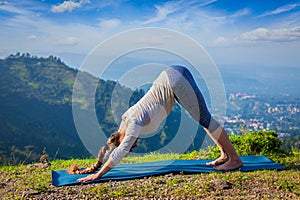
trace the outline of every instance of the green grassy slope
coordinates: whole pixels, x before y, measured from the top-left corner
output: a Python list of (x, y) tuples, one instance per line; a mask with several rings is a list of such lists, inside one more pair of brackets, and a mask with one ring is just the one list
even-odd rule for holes
[[(81, 166), (86, 167), (95, 161), (94, 159), (80, 160), (76, 159), (70, 160), (55, 160), (51, 162), (51, 166), (47, 167), (38, 164), (11, 166), (4, 166), (0, 168), (0, 196), (4, 199), (104, 199), (112, 198), (123, 199), (130, 199), (157, 198), (168, 199), (172, 198), (181, 199), (186, 198), (193, 199), (197, 198), (206, 199), (226, 198), (247, 199), (300, 199), (300, 152), (296, 151), (281, 158), (275, 156), (271, 158), (287, 167), (287, 170), (280, 171), (272, 170), (268, 170), (249, 172), (204, 173), (191, 175), (177, 174), (178, 175), (171, 174), (167, 175), (134, 180), (120, 181), (113, 181), (102, 183), (83, 185), (60, 187), (51, 186), (51, 181), (50, 170), (57, 170), (64, 169), (75, 163)], [(195, 151), (190, 153), (181, 155), (177, 154), (150, 154), (143, 157), (127, 157), (122, 163), (132, 163), (176, 159), (204, 159), (209, 157), (206, 151)]]

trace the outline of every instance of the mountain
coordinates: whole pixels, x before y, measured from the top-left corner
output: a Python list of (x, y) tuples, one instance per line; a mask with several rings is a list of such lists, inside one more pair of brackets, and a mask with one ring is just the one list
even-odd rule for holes
[[(22, 162), (30, 162), (38, 159), (41, 153), (45, 151), (52, 157), (65, 159), (73, 157), (88, 157), (90, 154), (83, 145), (78, 135), (74, 124), (72, 112), (72, 94), (74, 81), (78, 70), (69, 67), (58, 58), (50, 55), (48, 58), (32, 56), (29, 54), (22, 54), (18, 53), (15, 55), (10, 55), (4, 59), (0, 59), (0, 111), (0, 164), (14, 164)], [(91, 75), (86, 73), (86, 75), (89, 79), (98, 81), (97, 91), (103, 94), (101, 99), (97, 99), (96, 103), (99, 107), (97, 115), (103, 119), (106, 119), (110, 100), (111, 92), (117, 83), (110, 81), (99, 80)], [(104, 120), (105, 123), (100, 124), (110, 133), (118, 126), (113, 122), (109, 120)], [(128, 92), (129, 88), (124, 88), (124, 92)]]
[[(75, 126), (72, 110), (72, 100), (81, 111), (89, 112), (95, 107), (98, 122), (107, 137), (116, 130), (118, 126), (113, 114), (121, 115), (128, 106), (132, 105), (140, 99), (145, 93), (142, 89), (133, 91), (113, 81), (99, 79), (87, 73), (69, 67), (58, 58), (54, 56), (44, 57), (40, 57), (32, 56), (27, 53), (17, 53), (0, 60), (0, 135), (0, 164), (9, 164), (26, 163), (38, 160), (41, 153), (46, 152), (53, 159), (63, 159), (91, 157), (90, 153), (83, 144)], [(154, 151), (158, 150), (170, 143), (177, 133), (182, 115), (184, 115), (188, 118), (186, 113), (182, 112), (179, 106), (175, 105), (171, 113), (165, 122), (164, 126), (155, 134), (150, 137), (140, 139), (136, 152), (140, 153)], [(72, 97), (74, 82), (79, 71), (85, 78), (78, 81), (79, 87), (89, 89), (88, 86), (95, 81), (97, 82), (95, 97), (95, 105), (89, 105), (89, 100), (82, 95), (75, 98)], [(199, 141), (203, 139), (204, 130), (196, 128), (199, 133), (195, 138)], [(189, 137), (187, 143), (192, 144), (192, 148), (199, 147), (200, 143), (194, 144)], [(115, 87), (120, 87), (114, 97), (114, 105), (111, 100)], [(123, 97), (131, 93), (129, 104)], [(95, 143), (96, 149), (100, 148), (96, 138), (91, 138)]]
[(295, 84), (299, 82), (300, 71), (300, 67), (276, 66), (272, 67), (258, 66), (223, 66), (219, 68), (226, 88), (226, 93), (236, 93), (238, 92), (250, 94), (270, 96), (285, 96), (300, 97), (300, 91), (297, 84)]

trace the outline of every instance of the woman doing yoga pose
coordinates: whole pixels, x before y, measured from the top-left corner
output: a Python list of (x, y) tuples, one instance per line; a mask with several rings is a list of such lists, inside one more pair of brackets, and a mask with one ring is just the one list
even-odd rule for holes
[(103, 164), (104, 165), (99, 172), (77, 180), (80, 182), (84, 182), (97, 179), (110, 170), (126, 156), (136, 146), (137, 140), (140, 134), (152, 133), (156, 131), (162, 121), (167, 117), (176, 101), (201, 125), (219, 148), (221, 152), (221, 156), (206, 165), (213, 165), (216, 170), (222, 170), (226, 171), (236, 169), (242, 167), (242, 162), (235, 150), (224, 129), (212, 116), (208, 110), (205, 101), (190, 72), (187, 68), (180, 66), (172, 66), (165, 69), (157, 78), (148, 92), (134, 105), (127, 110), (122, 116), (122, 121), (118, 131), (109, 138), (107, 144), (100, 149), (98, 156), (98, 162), (90, 168), (80, 171), (78, 168), (70, 170), (74, 173), (88, 173), (93, 172)]

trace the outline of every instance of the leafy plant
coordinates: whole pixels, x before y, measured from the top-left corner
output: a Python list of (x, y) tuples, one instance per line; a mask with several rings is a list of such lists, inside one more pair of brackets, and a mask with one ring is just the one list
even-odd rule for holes
[[(247, 132), (246, 134), (242, 135), (230, 135), (229, 137), (233, 144), (236, 150), (239, 155), (258, 155), (277, 156), (289, 154), (281, 148), (282, 141), (278, 138), (278, 134), (273, 130), (269, 130), (271, 131), (267, 131)], [(216, 157), (220, 155), (220, 153), (217, 147), (211, 147), (209, 153), (208, 151), (208, 156), (211, 157)]]

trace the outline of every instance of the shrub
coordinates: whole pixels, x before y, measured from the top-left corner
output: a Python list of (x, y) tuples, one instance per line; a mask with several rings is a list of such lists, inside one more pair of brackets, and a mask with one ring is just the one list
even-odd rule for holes
[[(270, 156), (287, 154), (288, 153), (281, 149), (281, 146), (282, 142), (278, 137), (277, 133), (275, 131), (271, 130), (272, 131), (263, 131), (249, 132), (243, 135), (230, 135), (229, 137), (233, 144), (236, 150), (239, 155), (265, 155)], [(218, 149), (215, 145), (215, 147), (211, 148), (209, 152), (209, 156), (212, 157), (216, 157), (220, 154)]]

